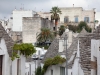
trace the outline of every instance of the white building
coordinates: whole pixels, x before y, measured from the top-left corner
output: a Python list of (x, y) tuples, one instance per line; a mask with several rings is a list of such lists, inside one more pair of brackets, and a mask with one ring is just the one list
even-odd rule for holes
[(8, 30), (12, 30), (13, 22), (13, 17), (10, 17), (7, 21), (7, 28)]
[(7, 21), (1, 19), (0, 21), (5, 30), (7, 29)]
[(98, 39), (99, 40), (93, 39), (91, 41), (91, 63), (92, 67), (91, 71), (91, 75), (99, 75), (100, 73), (100, 40)]
[(25, 17), (33, 17), (33, 14), (36, 13), (31, 10), (27, 11), (29, 10), (14, 10), (13, 13), (13, 31), (22, 31), (22, 18)]
[(25, 56), (22, 55), (21, 54), (19, 59), (16, 58), (13, 62), (11, 59), (12, 53), (12, 48), (14, 44), (13, 40), (11, 38), (5, 30), (1, 24), (0, 22), (0, 75), (25, 75)]
[[(89, 26), (93, 29), (94, 27), (95, 14), (95, 10), (93, 9), (89, 10), (85, 10), (81, 7), (59, 7), (61, 11), (62, 14), (58, 15), (60, 16), (60, 21), (58, 25), (58, 27), (61, 25), (79, 25), (77, 24), (81, 21), (85, 21), (88, 25)], [(38, 12), (38, 14), (42, 17), (47, 18), (51, 20), (51, 13), (49, 12)]]
[(6, 31), (8, 33), (10, 33), (8, 32), (12, 30), (13, 22), (13, 18), (11, 17), (7, 20), (3, 20), (1, 19), (0, 21), (2, 25)]
[(11, 39), (3, 27), (1, 23), (0, 24), (0, 75), (11, 75), (11, 61), (12, 63), (10, 56), (11, 58), (11, 55), (13, 43), (12, 39)]
[(100, 12), (96, 12), (95, 16), (95, 20), (97, 20), (99, 21), (95, 23), (96, 27), (100, 25)]

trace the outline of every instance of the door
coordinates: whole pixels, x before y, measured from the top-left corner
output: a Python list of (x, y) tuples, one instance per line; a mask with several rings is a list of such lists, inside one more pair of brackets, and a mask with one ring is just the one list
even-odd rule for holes
[(0, 75), (2, 75), (2, 55), (0, 55)]
[(20, 59), (17, 59), (17, 75), (19, 75), (19, 65)]

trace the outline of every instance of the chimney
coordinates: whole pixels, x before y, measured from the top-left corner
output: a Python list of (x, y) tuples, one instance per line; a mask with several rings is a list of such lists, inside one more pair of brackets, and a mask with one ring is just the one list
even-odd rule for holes
[(69, 31), (68, 34), (68, 48), (72, 43), (72, 31)]
[(74, 3), (73, 6), (74, 8)]
[(64, 50), (64, 39), (63, 38), (59, 38), (59, 52), (63, 52)]

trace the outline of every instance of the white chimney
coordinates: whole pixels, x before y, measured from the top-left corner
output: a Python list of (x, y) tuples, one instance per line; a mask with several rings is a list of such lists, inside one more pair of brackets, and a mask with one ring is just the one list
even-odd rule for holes
[(74, 3), (73, 6), (74, 8)]
[(64, 50), (64, 39), (59, 38), (59, 52), (63, 52)]
[(72, 31), (69, 31), (68, 36), (68, 43), (72, 43)]

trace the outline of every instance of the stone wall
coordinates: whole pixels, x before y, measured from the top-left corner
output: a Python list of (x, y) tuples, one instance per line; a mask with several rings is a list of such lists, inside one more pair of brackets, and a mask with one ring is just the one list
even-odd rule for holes
[(52, 21), (50, 21), (47, 19), (46, 19), (39, 17), (24, 17), (23, 20), (23, 26), (22, 30), (23, 28), (22, 37), (24, 43), (35, 43), (36, 41), (36, 37), (39, 33), (41, 28), (48, 28), (52, 30), (53, 30), (53, 24), (50, 22)]
[(9, 34), (13, 41), (19, 43), (23, 42), (22, 41), (22, 32), (20, 31), (11, 31)]
[(46, 18), (42, 18), (42, 28), (50, 28), (48, 29), (53, 30), (54, 25), (55, 24)]

